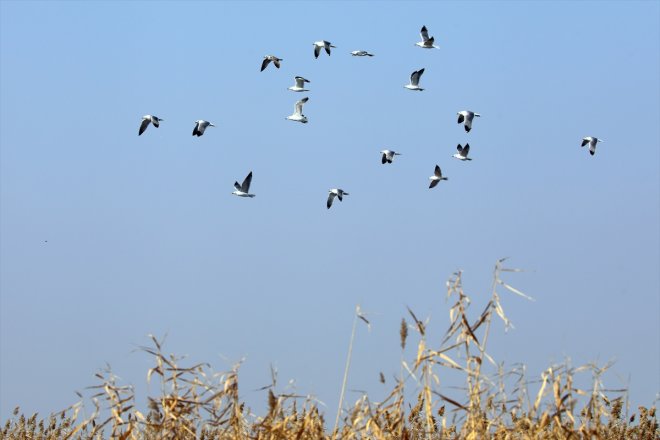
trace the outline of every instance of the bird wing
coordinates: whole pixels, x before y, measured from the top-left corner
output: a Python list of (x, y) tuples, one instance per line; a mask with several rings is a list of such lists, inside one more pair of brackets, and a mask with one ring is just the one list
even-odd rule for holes
[(464, 148), (463, 146), (462, 152), (462, 156), (467, 157), (469, 152), (470, 147), (469, 144), (466, 144)]
[(384, 164), (387, 162), (387, 156), (384, 152), (382, 155), (381, 163)]
[(241, 191), (242, 189), (241, 185), (236, 181), (235, 180), (234, 187), (235, 187), (237, 191)]
[(317, 45), (315, 45), (314, 52), (315, 59), (316, 57), (317, 59), (320, 53), (321, 48)]
[(596, 150), (597, 142), (598, 141), (591, 141), (589, 144), (589, 151), (591, 155), (594, 155)]
[(209, 124), (207, 121), (204, 121), (197, 124), (197, 131), (199, 134), (197, 135), (201, 136), (205, 131), (205, 130)]
[(587, 138), (583, 138), (582, 142), (581, 147), (583, 147), (589, 143), (589, 140)]
[(154, 116), (152, 116), (151, 121), (153, 125), (157, 128), (159, 127), (159, 122), (161, 121), (158, 117)]
[(428, 40), (429, 40), (428, 31), (425, 25), (421, 28), (420, 35), (422, 39), (424, 43), (425, 42)]
[(459, 145), (458, 143), (457, 147), (457, 151), (459, 152), (460, 155), (463, 151), (463, 148), (460, 143)]
[(463, 114), (461, 113), (458, 114), (458, 119), (457, 123), (459, 123), (459, 124), (464, 122), (464, 118), (465, 119)]
[(199, 126), (199, 122), (196, 122), (192, 134), (193, 136), (197, 135), (197, 136), (201, 135), (201, 132), (198, 130)]
[(307, 102), (309, 98), (307, 97), (304, 98), (300, 100), (295, 103), (295, 109), (294, 114), (302, 115), (302, 113), (303, 105)]
[(439, 180), (431, 180), (429, 187), (429, 188), (433, 188), (438, 184)]
[(295, 77), (295, 82), (296, 82), (295, 86), (299, 88), (303, 88), (304, 87), (304, 83), (309, 81), (302, 77), (298, 76)]
[(442, 176), (441, 170), (439, 166), (437, 165), (436, 164), (434, 171), (434, 175), (439, 178), (443, 177)]
[(415, 86), (418, 86), (419, 81), (425, 69), (423, 68), (418, 71), (414, 71), (411, 75), (411, 84)]
[(332, 192), (330, 192), (328, 197), (326, 205), (328, 209), (331, 207), (335, 196), (336, 196), (336, 194)]
[(250, 172), (246, 177), (243, 182), (241, 186), (241, 191), (247, 193), (249, 192), (250, 184), (251, 186), (252, 176), (252, 171), (250, 171)]
[(279, 69), (280, 67), (280, 61), (282, 60), (278, 59), (275, 59), (274, 62), (275, 67)]
[(337, 192), (337, 198), (341, 201), (343, 201), (343, 194), (344, 194), (342, 190), (340, 188)]
[(143, 119), (140, 126), (139, 131), (139, 135), (143, 134), (144, 132), (147, 128), (149, 124), (149, 119)]
[(263, 61), (261, 67), (261, 71), (262, 71), (267, 67), (271, 60), (270, 59), (266, 57)]
[(326, 41), (324, 41), (324, 47), (327, 54), (330, 55), (331, 53), (330, 47), (331, 43)]
[(468, 132), (471, 130), (472, 126), (472, 119), (470, 118), (466, 118), (465, 123), (465, 131)]

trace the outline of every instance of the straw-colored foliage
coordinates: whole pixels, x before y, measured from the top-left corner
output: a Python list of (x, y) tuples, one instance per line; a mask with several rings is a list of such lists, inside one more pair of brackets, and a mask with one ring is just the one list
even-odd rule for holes
[[(660, 438), (655, 407), (640, 407), (628, 415), (626, 390), (607, 390), (601, 379), (608, 367), (556, 365), (546, 369), (538, 380), (528, 381), (524, 367), (518, 366), (507, 371), (485, 351), (493, 318), (501, 319), (506, 327), (512, 326), (502, 307), (500, 295), (506, 291), (531, 299), (502, 280), (502, 274), (519, 270), (503, 268), (501, 260), (496, 264), (490, 298), (481, 314), (475, 317), (468, 316), (470, 298), (463, 292), (461, 272), (455, 273), (447, 283), (450, 324), (442, 339), (427, 334), (428, 322), (420, 320), (410, 308), (400, 327), (401, 365), (391, 391), (378, 403), (364, 395), (351, 405), (342, 408), (334, 428), (329, 427), (314, 398), (278, 391), (277, 374), (273, 370), (272, 384), (263, 390), (268, 404), (267, 412), (261, 416), (253, 414), (239, 398), (239, 365), (224, 373), (212, 373), (209, 364), (184, 366), (176, 356), (163, 354), (162, 342), (151, 336), (151, 346), (142, 348), (155, 362), (147, 374), (147, 381), (159, 383), (159, 395), (148, 398), (148, 408), (138, 410), (133, 387), (120, 385), (109, 368), (96, 375), (98, 384), (90, 388), (91, 396), (45, 419), (21, 415), (18, 407), (0, 430), (0, 439), (58, 440), (63, 439), (302, 439), (380, 439), (655, 439)], [(451, 370), (464, 378), (460, 391), (446, 386), (443, 375)], [(354, 323), (342, 388), (339, 393), (343, 399), (356, 332)], [(405, 346), (411, 347), (413, 337), (418, 345), (413, 358), (405, 359)], [(358, 307), (355, 318), (370, 324)], [(575, 382), (585, 383), (585, 377), (589, 379), (585, 389), (576, 388)], [(380, 381), (385, 383), (385, 376), (380, 372)]]

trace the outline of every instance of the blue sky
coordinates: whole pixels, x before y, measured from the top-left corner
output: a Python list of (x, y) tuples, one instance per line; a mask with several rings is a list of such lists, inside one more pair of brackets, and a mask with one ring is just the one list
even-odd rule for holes
[[(374, 401), (385, 396), (377, 374), (399, 372), (398, 325), (408, 305), (435, 328), (438, 344), (448, 320), (444, 280), (460, 268), (477, 315), (487, 300), (494, 261), (508, 255), (512, 265), (530, 270), (508, 280), (536, 299), (533, 303), (505, 294), (505, 308), (517, 328), (505, 334), (498, 324), (489, 349), (497, 361), (527, 363), (529, 375), (538, 376), (549, 364), (571, 358), (573, 363), (616, 361), (607, 384), (618, 389), (629, 380), (633, 403), (651, 404), (660, 390), (660, 150), (660, 3), (650, 2), (259, 3), (183, 2), (0, 2), (0, 289), (0, 414), (4, 420), (15, 405), (44, 414), (75, 402), (74, 391), (93, 384), (93, 373), (107, 363), (142, 395), (150, 359), (132, 349), (147, 342), (146, 334), (168, 335), (167, 349), (223, 370), (245, 357), (240, 380), (244, 399), (258, 408), (265, 396), (252, 390), (269, 383), (269, 363), (278, 367), (281, 382), (295, 379), (298, 392), (316, 394), (334, 415), (355, 304), (360, 303), (372, 322), (372, 331), (359, 330), (348, 388), (367, 390)], [(252, 170), (254, 199), (232, 197), (233, 183)], [(441, 50), (427, 51), (414, 47), (421, 25), (427, 25)], [(311, 97), (304, 110), (310, 121), (306, 126), (285, 120), (301, 96)], [(456, 122), (456, 113), (466, 108), (482, 114), (468, 135)], [(352, 194), (329, 210), (324, 207), (328, 188), (341, 187)], [(312, 42), (325, 38), (337, 46), (330, 57), (313, 58)], [(142, 114), (163, 117), (161, 127), (136, 136)], [(423, 93), (403, 89), (412, 71), (424, 67)], [(296, 74), (312, 80), (307, 95), (287, 91)], [(472, 162), (463, 163), (451, 158), (458, 143), (470, 142)], [(588, 135), (605, 138), (594, 157), (578, 145)], [(263, 55), (283, 57), (282, 69), (258, 72)], [(429, 191), (428, 178), (438, 163), (450, 180)], [(190, 136), (197, 118), (216, 123), (201, 139)], [(392, 165), (381, 166), (379, 151), (387, 147), (403, 153)], [(353, 58), (348, 53), (360, 48), (377, 54), (372, 58)]]

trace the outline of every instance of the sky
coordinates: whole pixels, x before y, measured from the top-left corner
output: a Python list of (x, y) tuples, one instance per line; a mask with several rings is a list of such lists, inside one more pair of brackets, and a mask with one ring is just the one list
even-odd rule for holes
[[(445, 280), (461, 268), (475, 318), (488, 301), (493, 266), (499, 257), (526, 272), (507, 274), (506, 281), (536, 299), (532, 302), (502, 291), (503, 306), (516, 328), (505, 333), (502, 323), (494, 324), (488, 350), (497, 362), (526, 364), (529, 376), (537, 377), (552, 363), (616, 362), (604, 380), (610, 388), (629, 387), (632, 406), (657, 402), (660, 384), (660, 2), (71, 2), (1, 1), (0, 14), (0, 419), (5, 420), (17, 404), (27, 413), (57, 411), (77, 401), (74, 391), (96, 384), (92, 375), (107, 364), (142, 396), (159, 391), (145, 382), (152, 360), (134, 349), (149, 342), (147, 335), (167, 336), (165, 350), (223, 371), (242, 359), (240, 394), (256, 410), (264, 405), (271, 364), (298, 393), (317, 395), (334, 420), (355, 306), (359, 304), (372, 324), (357, 331), (347, 388), (367, 391), (374, 402), (385, 397), (400, 366), (399, 324), (408, 306), (430, 324), (430, 345), (440, 345), (448, 320)], [(233, 184), (251, 171), (253, 200), (232, 196)], [(285, 120), (301, 96), (310, 96), (304, 110), (308, 125)], [(456, 112), (468, 109), (481, 113), (469, 134), (456, 121)], [(438, 50), (415, 48), (423, 24), (435, 38)], [(403, 89), (412, 71), (422, 68), (422, 93)], [(137, 136), (143, 114), (157, 114), (164, 122)], [(312, 42), (330, 40), (337, 49), (314, 60)], [(339, 187), (351, 194), (326, 210), (327, 190)], [(288, 92), (296, 74), (311, 80), (307, 94)], [(604, 138), (593, 157), (580, 144), (584, 135)], [(282, 68), (259, 71), (263, 55), (283, 57)], [(458, 143), (470, 143), (470, 163), (451, 158)], [(431, 190), (427, 185), (437, 163), (449, 179)], [(387, 147), (402, 153), (391, 165), (381, 165), (379, 151)], [(190, 136), (198, 118), (215, 123), (201, 138)], [(351, 57), (351, 50), (371, 51), (375, 57)], [(385, 387), (378, 381), (381, 370), (389, 380)], [(360, 396), (348, 391), (349, 404)]]

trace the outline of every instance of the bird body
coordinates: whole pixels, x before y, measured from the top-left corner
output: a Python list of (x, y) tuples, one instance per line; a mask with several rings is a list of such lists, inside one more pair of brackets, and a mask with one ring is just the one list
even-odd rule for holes
[(459, 151), (452, 156), (462, 161), (469, 161), (473, 159), (467, 157), (469, 152), (470, 147), (467, 143), (463, 148), (459, 143), (456, 150)]
[(141, 122), (138, 135), (142, 135), (147, 128), (150, 123), (154, 125), (154, 127), (158, 128), (159, 126), (159, 122), (164, 120), (152, 115), (144, 115), (142, 118), (142, 122)]
[(247, 197), (251, 198), (255, 197), (255, 194), (250, 194), (249, 191), (252, 179), (252, 172), (251, 170), (240, 185), (237, 181), (233, 184), (236, 190), (231, 193), (235, 195), (241, 197)]
[(423, 91), (424, 89), (420, 87), (419, 86), (419, 82), (421, 77), (425, 70), (425, 68), (413, 72), (410, 77), (410, 83), (406, 85), (404, 85), (404, 87), (410, 90), (419, 91)]
[(426, 49), (430, 49), (434, 48), (439, 49), (439, 47), (434, 45), (434, 37), (429, 37), (428, 32), (426, 26), (423, 26), (420, 31), (420, 35), (422, 39), (423, 40), (414, 44), (417, 46)]
[(267, 55), (269, 56), (264, 56), (261, 67), (261, 71), (264, 71), (271, 61), (272, 62), (278, 70), (280, 67), (280, 62), (284, 60), (272, 55)]
[(195, 121), (195, 125), (196, 124), (193, 130), (192, 136), (197, 136), (199, 137), (203, 135), (207, 127), (212, 126), (210, 127), (214, 127), (216, 126), (208, 121), (202, 120), (199, 120)]
[(355, 50), (357, 51), (352, 51), (351, 54), (352, 56), (365, 57), (363, 56), (373, 57), (374, 55), (366, 51), (362, 50)]
[(324, 49), (329, 56), (331, 55), (331, 48), (335, 48), (337, 46), (332, 45), (330, 42), (323, 40), (312, 43), (314, 46), (314, 57), (317, 59), (322, 49)]
[(307, 123), (308, 121), (307, 117), (302, 113), (303, 105), (308, 101), (309, 97), (305, 97), (295, 103), (294, 109), (294, 113), (285, 119), (303, 123)]
[(392, 150), (390, 150), (386, 149), (379, 152), (382, 154), (381, 163), (384, 164), (388, 163), (390, 164), (393, 162), (394, 156), (398, 155), (402, 155), (401, 154)]
[(334, 198), (336, 197), (341, 201), (343, 201), (343, 197), (344, 195), (348, 195), (350, 194), (341, 189), (334, 188), (329, 190), (329, 193), (326, 205), (328, 210), (329, 209), (330, 209), (332, 205)]
[(469, 133), (472, 127), (472, 122), (475, 116), (480, 118), (480, 114), (472, 112), (473, 111), (464, 110), (457, 113), (458, 117), (458, 124), (464, 123), (465, 131)]
[(595, 154), (596, 148), (598, 142), (603, 142), (603, 140), (595, 137), (588, 136), (584, 138), (583, 138), (582, 142), (581, 147), (583, 147), (588, 144), (589, 144), (589, 151), (592, 156)]
[(306, 83), (310, 83), (310, 81), (300, 76), (296, 76), (295, 79), (295, 85), (287, 89), (296, 92), (303, 92), (308, 91), (310, 90), (304, 88), (305, 84)]
[(434, 175), (429, 177), (429, 178), (431, 182), (430, 183), (429, 188), (433, 188), (442, 180), (448, 180), (448, 178), (442, 176), (442, 173), (440, 168), (437, 164), (434, 171)]

